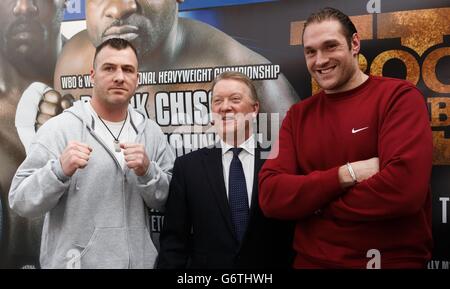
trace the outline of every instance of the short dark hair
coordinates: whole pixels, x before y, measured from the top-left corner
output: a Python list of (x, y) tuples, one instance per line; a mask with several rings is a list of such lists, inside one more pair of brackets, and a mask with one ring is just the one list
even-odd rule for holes
[(138, 59), (138, 55), (137, 51), (133, 45), (128, 41), (124, 39), (118, 38), (110, 38), (101, 43), (100, 45), (96, 47), (95, 53), (93, 61), (93, 66), (95, 69), (95, 62), (98, 54), (103, 48), (108, 47), (115, 48), (113, 49), (120, 50), (127, 49), (129, 46), (133, 51)]
[(258, 97), (255, 86), (252, 80), (246, 75), (240, 72), (234, 71), (225, 71), (220, 74), (213, 80), (212, 84), (211, 91), (213, 91), (215, 86), (219, 81), (227, 79), (230, 79), (239, 81), (243, 83), (250, 89), (251, 95), (250, 97), (256, 102), (259, 102)]
[(304, 33), (307, 26), (313, 23), (320, 23), (327, 20), (335, 20), (340, 23), (347, 41), (349, 48), (351, 48), (351, 43), (353, 35), (358, 32), (355, 26), (348, 16), (339, 10), (331, 7), (326, 7), (314, 13), (309, 16), (304, 24), (303, 32), (302, 35), (302, 39)]

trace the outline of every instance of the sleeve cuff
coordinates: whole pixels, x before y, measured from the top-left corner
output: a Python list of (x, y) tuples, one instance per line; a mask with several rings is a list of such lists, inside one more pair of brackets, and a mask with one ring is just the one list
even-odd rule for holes
[(70, 177), (65, 175), (62, 168), (61, 164), (59, 160), (52, 160), (51, 163), (51, 168), (57, 179), (63, 183), (69, 180), (70, 178)]
[(147, 184), (154, 179), (158, 178), (159, 174), (158, 170), (157, 169), (157, 164), (153, 161), (151, 161), (149, 166), (145, 175), (141, 176), (138, 176), (138, 182), (143, 185)]
[(320, 183), (321, 181), (322, 186), (326, 191), (333, 192), (338, 196), (344, 192), (345, 191), (342, 187), (339, 180), (339, 165), (338, 167), (334, 167), (326, 171), (324, 171), (320, 178)]

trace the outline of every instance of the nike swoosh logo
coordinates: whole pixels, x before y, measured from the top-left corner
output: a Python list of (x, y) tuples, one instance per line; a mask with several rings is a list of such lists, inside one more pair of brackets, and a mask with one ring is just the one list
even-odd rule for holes
[(363, 130), (368, 129), (368, 127), (366, 127), (358, 129), (352, 128), (352, 133), (354, 134)]

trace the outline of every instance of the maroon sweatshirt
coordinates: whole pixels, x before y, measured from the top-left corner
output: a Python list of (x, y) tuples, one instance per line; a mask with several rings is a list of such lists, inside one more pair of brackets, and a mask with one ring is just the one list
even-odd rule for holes
[[(424, 267), (431, 256), (432, 241), (431, 226), (431, 194), (429, 186), (432, 164), (432, 136), (424, 97), (416, 87), (403, 80), (372, 76), (359, 87), (346, 92), (333, 94), (321, 92), (292, 106), (288, 112), (280, 130), (279, 141), (272, 151), (273, 159), (267, 160), (259, 173), (259, 201), (264, 214), (269, 217), (297, 220), (294, 244), (297, 255), (294, 267), (322, 267), (341, 268), (346, 267), (365, 268), (371, 257), (369, 250), (376, 249), (381, 253), (381, 268)], [(346, 163), (372, 158), (379, 157), (380, 171), (372, 177), (345, 190), (341, 188), (338, 177), (338, 168)]]

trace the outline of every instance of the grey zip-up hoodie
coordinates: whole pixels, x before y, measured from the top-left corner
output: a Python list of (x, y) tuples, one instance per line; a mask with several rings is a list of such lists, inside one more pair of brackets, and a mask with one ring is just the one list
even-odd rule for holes
[[(25, 160), (18, 169), (11, 185), (9, 199), (10, 207), (23, 217), (33, 217), (45, 215), (41, 245), (40, 263), (42, 268), (153, 268), (157, 255), (157, 251), (150, 237), (147, 207), (162, 210), (167, 198), (172, 168), (175, 156), (166, 138), (157, 124), (141, 113), (129, 107), (132, 128), (136, 130), (137, 138), (135, 142), (144, 144), (151, 163), (147, 174), (139, 178), (130, 168), (123, 169), (112, 153), (94, 131), (96, 123), (84, 103), (78, 100), (74, 106), (48, 121), (40, 128)], [(93, 149), (86, 168), (78, 169), (72, 177), (65, 177), (58, 159), (70, 140), (86, 143)], [(146, 119), (137, 128), (132, 116), (139, 113)]]

